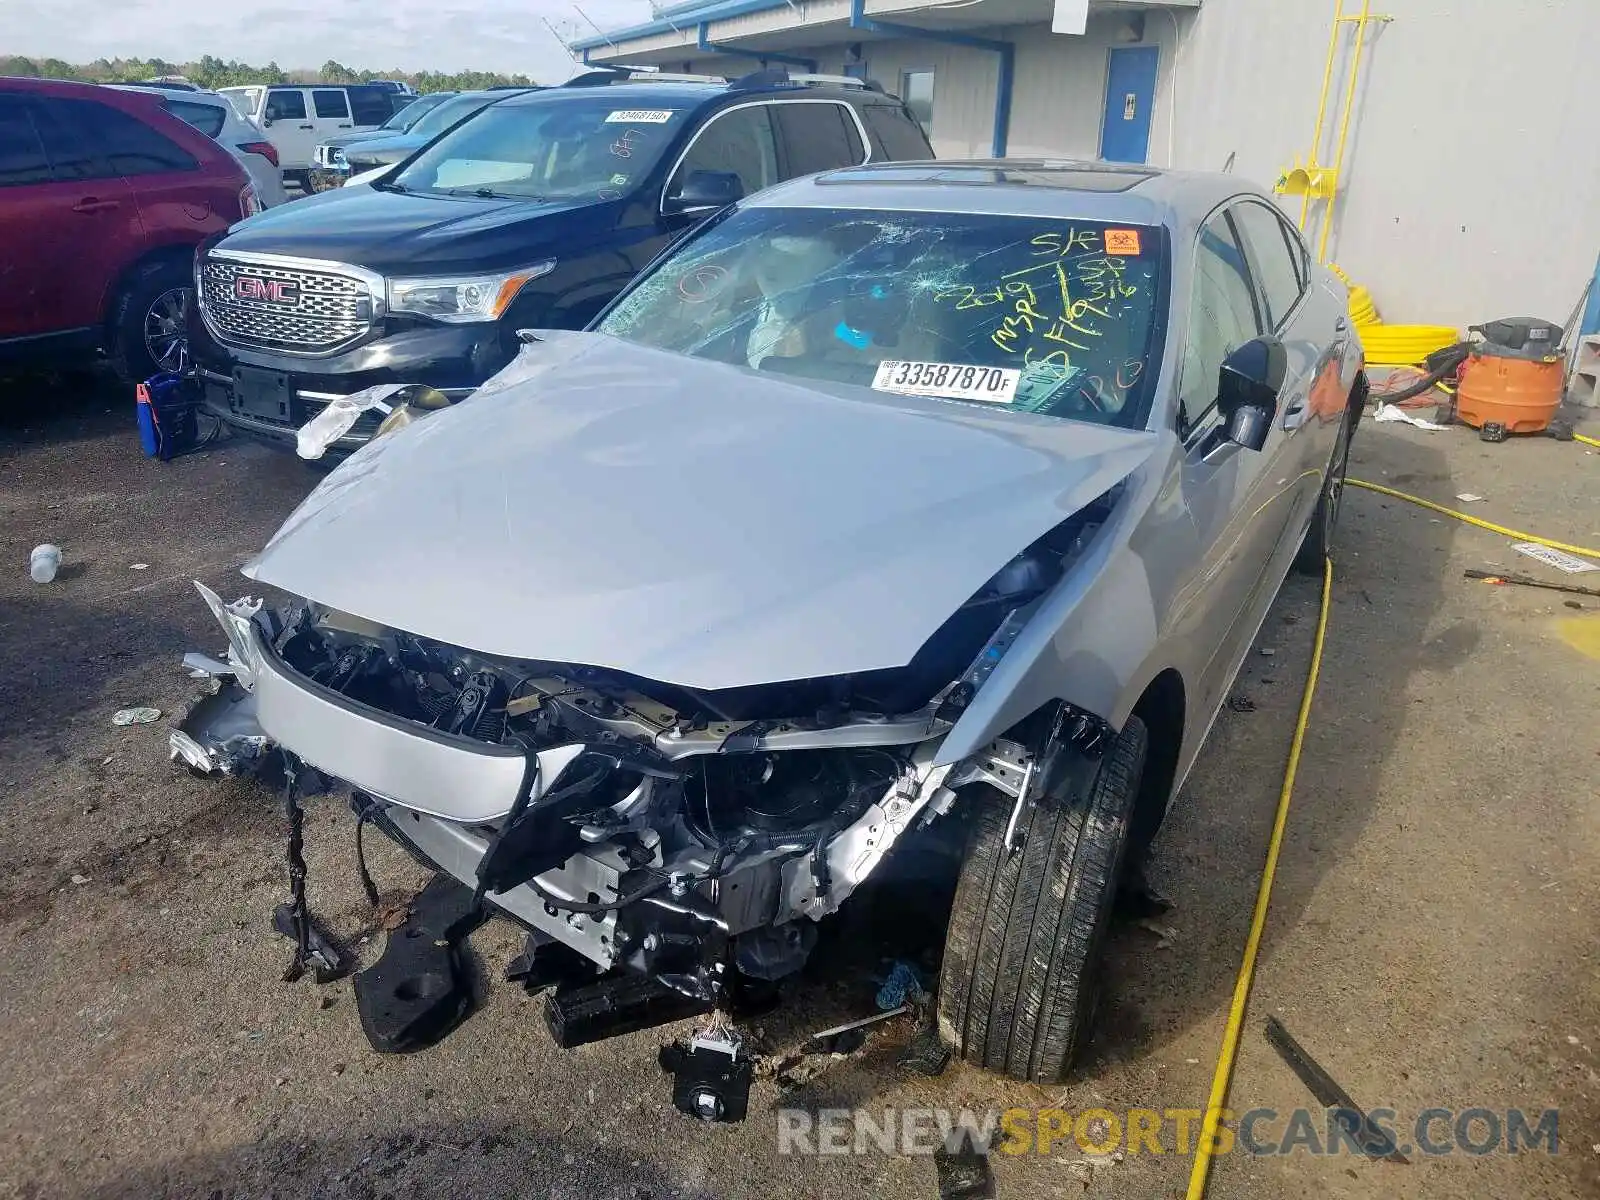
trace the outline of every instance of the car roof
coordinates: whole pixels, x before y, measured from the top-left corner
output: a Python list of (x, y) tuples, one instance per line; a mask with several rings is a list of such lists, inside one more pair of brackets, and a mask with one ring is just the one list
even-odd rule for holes
[(777, 185), (744, 202), (752, 207), (825, 207), (939, 211), (972, 211), (1006, 215), (1119, 220), (1148, 225), (1188, 225), (1234, 195), (1261, 195), (1259, 188), (1237, 176), (1088, 161), (1006, 159), (879, 163), (839, 169)]
[(558, 103), (571, 98), (599, 96), (619, 106), (644, 109), (663, 106), (692, 108), (723, 99), (735, 102), (788, 96), (847, 100), (893, 102), (891, 97), (863, 88), (813, 83), (775, 81), (771, 83), (736, 85), (738, 81), (664, 79), (657, 81), (623, 81), (586, 86), (570, 85), (540, 89), (534, 95), (522, 94), (515, 103)]

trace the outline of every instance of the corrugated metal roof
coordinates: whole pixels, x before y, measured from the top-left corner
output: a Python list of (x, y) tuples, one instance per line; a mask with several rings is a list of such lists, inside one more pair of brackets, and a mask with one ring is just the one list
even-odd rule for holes
[(789, 0), (691, 0), (661, 10), (661, 16), (648, 22), (581, 39), (572, 43), (573, 49), (584, 50), (618, 44), (632, 39), (672, 32), (675, 28), (691, 33), (697, 23), (787, 7)]

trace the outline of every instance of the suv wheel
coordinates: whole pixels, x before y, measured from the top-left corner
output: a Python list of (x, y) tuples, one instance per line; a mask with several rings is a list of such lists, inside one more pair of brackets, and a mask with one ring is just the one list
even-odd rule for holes
[(114, 300), (109, 323), (106, 350), (113, 368), (123, 381), (137, 383), (161, 371), (181, 370), (189, 366), (187, 320), (194, 289), (185, 265), (171, 262), (148, 265), (137, 272)]
[(1063, 1080), (1086, 1034), (1096, 1000), (1099, 961), (1121, 871), (1130, 820), (1146, 760), (1148, 735), (1140, 719), (1133, 716), (1103, 755), (1088, 794), (1057, 804), (1047, 799), (1022, 815), (1020, 848), (1008, 855), (1003, 842), (1012, 799), (991, 789), (978, 788), (979, 806), (968, 811), (971, 828), (947, 934), (938, 995), (938, 1018), (941, 1035), (965, 1060), (1020, 1080), (1054, 1084)]

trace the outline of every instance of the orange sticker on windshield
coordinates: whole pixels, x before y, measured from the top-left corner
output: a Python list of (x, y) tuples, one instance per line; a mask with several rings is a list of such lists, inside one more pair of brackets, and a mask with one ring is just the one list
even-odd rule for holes
[(1130, 229), (1106, 229), (1104, 233), (1105, 254), (1115, 256), (1138, 256), (1141, 252), (1140, 234), (1138, 230)]

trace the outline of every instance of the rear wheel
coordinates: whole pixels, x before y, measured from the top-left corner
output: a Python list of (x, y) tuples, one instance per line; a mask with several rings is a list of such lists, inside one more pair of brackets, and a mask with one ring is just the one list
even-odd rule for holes
[(1131, 717), (1101, 759), (1087, 795), (1059, 802), (1046, 799), (1024, 814), (1019, 827), (1024, 839), (1015, 853), (1005, 851), (1004, 836), (1011, 800), (989, 789), (969, 813), (971, 828), (947, 934), (938, 995), (940, 1035), (967, 1061), (1018, 1079), (1050, 1084), (1063, 1080), (1086, 1036), (1097, 994), (1099, 960), (1123, 862), (1129, 825), (1147, 754), (1147, 731), (1138, 717)]
[(1313, 519), (1294, 561), (1294, 570), (1303, 574), (1322, 576), (1324, 569), (1324, 561), (1332, 555), (1344, 488), (1351, 443), (1353, 421), (1348, 417), (1341, 425), (1331, 462), (1327, 471)]
[(187, 268), (180, 262), (164, 262), (147, 265), (135, 273), (114, 301), (108, 325), (106, 351), (112, 367), (125, 382), (139, 382), (159, 372), (182, 370), (189, 366), (187, 319), (194, 289)]

